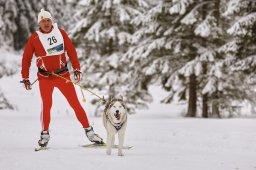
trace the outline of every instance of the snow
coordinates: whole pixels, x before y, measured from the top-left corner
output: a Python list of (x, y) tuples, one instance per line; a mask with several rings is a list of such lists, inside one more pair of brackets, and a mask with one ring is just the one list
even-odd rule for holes
[(227, 30), (227, 33), (231, 35), (246, 35), (248, 32), (248, 27), (254, 23), (255, 23), (256, 19), (256, 12), (254, 12), (250, 14), (243, 17), (236, 22), (235, 23), (232, 27)]
[[(123, 24), (123, 22), (128, 21), (130, 20), (130, 16), (129, 15), (124, 9), (120, 8), (119, 9), (120, 17), (119, 15), (120, 19), (120, 20)], [(120, 3), (120, 2), (119, 1), (119, 3)]]
[(221, 47), (219, 48), (218, 52), (226, 53), (229, 52), (236, 52), (238, 50), (239, 46), (237, 44), (240, 42), (236, 40), (232, 40), (234, 41), (231, 41), (225, 44)]
[[(117, 150), (113, 150), (112, 156), (107, 156), (104, 149), (83, 148), (78, 146), (88, 142), (83, 131), (79, 126), (73, 115), (69, 114), (52, 114), (50, 150), (38, 152), (33, 151), (39, 136), (39, 115), (32, 110), (27, 112), (9, 111), (1, 111), (0, 128), (1, 141), (0, 146), (0, 168), (11, 170), (44, 169), (61, 169), (65, 170), (74, 169), (89, 169), (96, 170), (121, 169), (125, 170), (136, 169), (144, 169), (153, 170), (158, 169), (193, 170), (204, 169), (213, 170), (242, 169), (251, 170), (256, 169), (256, 149), (255, 145), (256, 139), (255, 124), (255, 120), (251, 119), (226, 119), (222, 120), (216, 119), (193, 119), (173, 118), (170, 113), (141, 113), (137, 115), (129, 116), (129, 122), (126, 137), (126, 145), (130, 145), (135, 146), (130, 150), (125, 150), (125, 157), (117, 157)], [(89, 117), (94, 126), (96, 132), (104, 136), (105, 134), (100, 118)]]
[(181, 20), (181, 23), (188, 25), (190, 25), (194, 24), (197, 20), (196, 16), (196, 12), (193, 10)]
[(184, 76), (188, 77), (192, 74), (194, 73), (194, 69), (195, 67), (196, 61), (192, 61), (188, 62), (182, 69), (180, 69), (179, 73), (184, 75)]
[(211, 28), (210, 28), (211, 26), (208, 20), (207, 19), (205, 20), (200, 24), (196, 27), (195, 31), (194, 31), (196, 35), (199, 35), (203, 37), (207, 37), (209, 36), (211, 32)]
[[(158, 87), (151, 87), (150, 90), (153, 94), (155, 101), (150, 105), (150, 109), (142, 111), (134, 115), (129, 115), (125, 144), (133, 146), (132, 149), (124, 151), (125, 156), (121, 157), (117, 156), (117, 150), (114, 149), (111, 156), (106, 155), (105, 149), (84, 148), (79, 146), (89, 143), (84, 133), (73, 112), (64, 98), (57, 89), (54, 91), (50, 130), (51, 138), (49, 144), (50, 149), (45, 151), (34, 152), (41, 131), (40, 122), (40, 97), (38, 89), (38, 83), (36, 83), (31, 91), (25, 91), (19, 83), (20, 77), (19, 73), (12, 76), (0, 78), (1, 87), (4, 92), (11, 103), (15, 105), (16, 110), (0, 110), (0, 169), (17, 170), (28, 170), (32, 169), (43, 170), (47, 169), (52, 170), (58, 169), (67, 170), (73, 169), (74, 170), (86, 169), (95, 170), (113, 170), (117, 169), (128, 170), (134, 169), (161, 170), (173, 169), (174, 170), (199, 170), (203, 169), (212, 170), (256, 170), (256, 128), (255, 119), (240, 118), (226, 119), (214, 119), (184, 118), (181, 116), (184, 112), (185, 105), (168, 105), (158, 104), (160, 100), (164, 98), (166, 93)], [(88, 101), (95, 97), (85, 92), (87, 102), (82, 104), (88, 114), (89, 120), (95, 131), (99, 134), (106, 140), (106, 133), (100, 117), (93, 117), (94, 107)], [(30, 78), (32, 82), (36, 77), (35, 73), (36, 69), (32, 62), (31, 74)], [(77, 90), (78, 97), (82, 99), (79, 87)], [(16, 60), (18, 61), (22, 58), (17, 56)]]
[(176, 3), (169, 9), (169, 13), (172, 14), (183, 14), (181, 15), (185, 14), (186, 10), (186, 7), (192, 3), (193, 3), (193, 0), (174, 0), (173, 3)]
[(223, 12), (223, 16), (233, 15), (231, 14), (238, 12), (239, 12), (241, 3), (241, 0), (230, 0), (230, 1), (227, 6), (227, 8), (225, 12), (224, 14)]

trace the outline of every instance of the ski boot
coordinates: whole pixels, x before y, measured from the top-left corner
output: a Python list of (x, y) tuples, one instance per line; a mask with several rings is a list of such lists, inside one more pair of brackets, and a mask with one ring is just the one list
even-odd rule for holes
[(49, 131), (42, 131), (41, 133), (40, 140), (38, 142), (39, 146), (42, 147), (47, 147), (47, 145), (50, 139)]
[(95, 134), (93, 129), (91, 126), (87, 128), (84, 128), (85, 130), (86, 135), (88, 139), (92, 142), (96, 144), (104, 144), (103, 139), (97, 134)]

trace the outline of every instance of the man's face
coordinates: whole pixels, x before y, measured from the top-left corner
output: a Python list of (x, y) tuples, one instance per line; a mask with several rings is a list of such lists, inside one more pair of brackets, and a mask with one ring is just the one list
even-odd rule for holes
[(39, 24), (41, 29), (45, 32), (50, 32), (52, 27), (52, 20), (47, 18), (43, 19), (42, 19)]

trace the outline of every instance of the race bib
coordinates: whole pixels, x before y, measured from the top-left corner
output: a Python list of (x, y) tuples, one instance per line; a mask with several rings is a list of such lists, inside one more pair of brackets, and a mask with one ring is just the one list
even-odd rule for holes
[(43, 33), (39, 31), (36, 31), (43, 46), (46, 52), (46, 56), (60, 55), (60, 54), (64, 53), (64, 42), (63, 37), (58, 27), (56, 22), (54, 25), (53, 23), (53, 28), (51, 32), (46, 34)]

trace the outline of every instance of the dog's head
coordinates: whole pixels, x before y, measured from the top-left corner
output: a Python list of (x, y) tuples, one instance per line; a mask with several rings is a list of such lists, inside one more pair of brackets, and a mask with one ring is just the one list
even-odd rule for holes
[(115, 99), (111, 98), (107, 103), (105, 109), (105, 113), (113, 122), (119, 124), (117, 123), (122, 123), (126, 117), (127, 112), (125, 104), (124, 105), (123, 99)]

